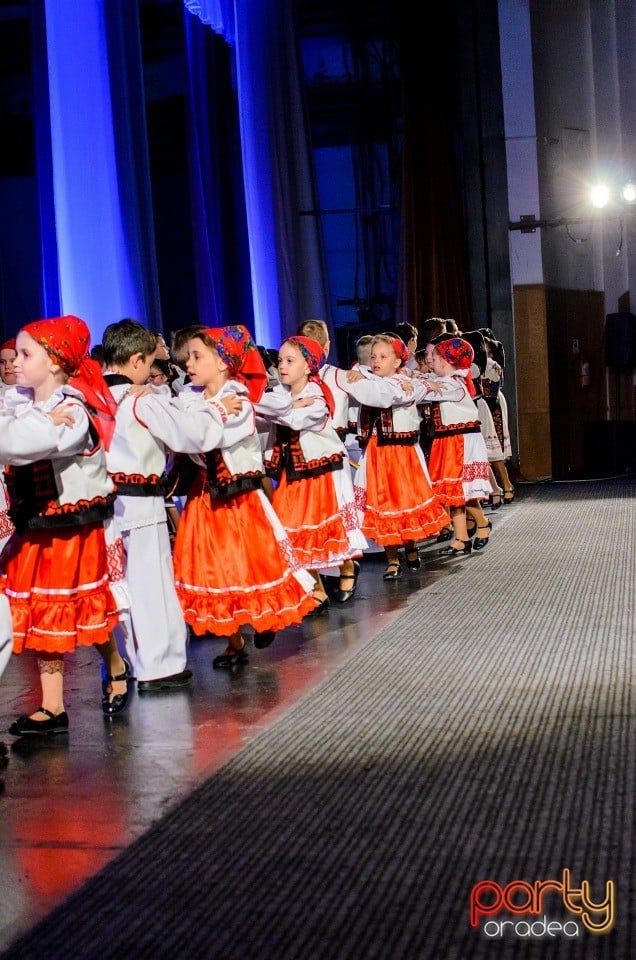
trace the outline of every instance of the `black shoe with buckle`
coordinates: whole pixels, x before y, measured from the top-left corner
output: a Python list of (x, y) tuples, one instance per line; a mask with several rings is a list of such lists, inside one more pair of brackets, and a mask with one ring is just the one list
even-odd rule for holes
[(478, 551), (484, 548), (488, 544), (490, 536), (490, 532), (492, 529), (492, 522), (488, 520), (486, 526), (477, 526), (476, 530), (488, 530), (488, 536), (484, 537), (476, 536), (472, 543), (473, 550)]
[(8, 732), (15, 736), (43, 736), (67, 733), (69, 724), (67, 713), (65, 712), (55, 715), (50, 711), (40, 706), (36, 712), (40, 712), (46, 715), (46, 719), (42, 720), (37, 720), (27, 716), (20, 716), (11, 726)]
[(328, 613), (330, 604), (329, 598), (327, 596), (321, 601), (311, 610), (305, 616), (309, 618), (320, 616)]
[(246, 663), (249, 658), (244, 646), (238, 649), (228, 644), (226, 651), (213, 659), (213, 668), (217, 669), (219, 668), (232, 667)]
[(189, 684), (192, 679), (192, 670), (185, 669), (178, 673), (161, 678), (149, 680), (139, 680), (137, 683), (137, 689), (139, 693), (150, 692), (155, 692), (179, 688)]
[(443, 557), (461, 557), (470, 554), (472, 547), (472, 541), (470, 540), (465, 541), (457, 540), (453, 542), (461, 543), (464, 546), (460, 549), (451, 545), (440, 550), (439, 555)]
[[(347, 575), (340, 573), (339, 580), (339, 587), (334, 596), (334, 599), (338, 602), (343, 603), (350, 599), (354, 595), (357, 588), (357, 583), (360, 570), (360, 565), (357, 561), (353, 561), (354, 571), (351, 575)], [(352, 581), (352, 586), (347, 589), (342, 589), (340, 585), (343, 580), (347, 581), (348, 580)]]
[(399, 561), (390, 561), (388, 564), (383, 575), (383, 580), (388, 581), (393, 581), (401, 578), (402, 572)]
[(446, 542), (454, 538), (454, 529), (451, 525), (442, 529), (442, 530), (436, 538), (436, 542), (441, 543)]
[(111, 694), (108, 690), (108, 686), (113, 682), (130, 681), (132, 674), (130, 664), (123, 658), (124, 666), (124, 672), (118, 675), (107, 675), (103, 683), (102, 710), (105, 717), (109, 718), (123, 711), (127, 705), (128, 697), (128, 688), (124, 694), (114, 694), (111, 700)]

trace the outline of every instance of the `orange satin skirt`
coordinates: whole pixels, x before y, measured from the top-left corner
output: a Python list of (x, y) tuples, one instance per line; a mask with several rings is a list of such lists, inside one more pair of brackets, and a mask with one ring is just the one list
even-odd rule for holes
[(429, 480), (423, 455), (419, 445), (394, 445), (378, 446), (376, 437), (372, 436), (368, 443), (354, 480), (358, 503), (363, 513), (362, 532), (381, 546), (394, 545), (411, 541), (415, 542), (433, 537), (448, 524), (448, 516), (440, 500), (435, 494)]
[(194, 483), (181, 516), (175, 540), (173, 556), (176, 589), (186, 621), (197, 635), (230, 636), (247, 624), (259, 632), (281, 630), (300, 621), (317, 604), (313, 597), (314, 578), (303, 570), (293, 552), (291, 544), (271, 505), (262, 491), (250, 491), (228, 499), (211, 499), (205, 485), (205, 478), (200, 475)]
[(305, 569), (317, 569), (321, 567), (340, 566), (345, 560), (361, 555), (362, 548), (352, 542), (356, 539), (348, 534), (346, 518), (339, 504), (335, 485), (337, 473), (330, 472), (289, 482), (284, 470), (273, 493), (272, 503), (286, 530), (298, 558)]
[(37, 529), (27, 531), (26, 535), (13, 534), (0, 557), (0, 590), (6, 594), (11, 608), (15, 653), (31, 650), (61, 655), (72, 652), (76, 647), (106, 643), (118, 620), (117, 607), (109, 585), (104, 527), (102, 522), (81, 527)]
[(481, 499), (487, 497), (490, 489), (489, 480), (489, 466), (485, 444), (481, 433), (453, 435), (434, 439), (430, 450), (428, 463), (433, 489), (445, 506), (456, 507), (465, 505), (468, 501)]

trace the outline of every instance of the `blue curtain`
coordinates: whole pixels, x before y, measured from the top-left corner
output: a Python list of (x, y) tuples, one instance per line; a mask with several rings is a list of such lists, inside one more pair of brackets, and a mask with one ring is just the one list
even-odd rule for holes
[(186, 9), (197, 16), (203, 23), (211, 27), (213, 31), (223, 37), (229, 44), (233, 44), (235, 39), (234, 22), (234, 5), (233, 0), (184, 0)]
[(185, 34), (187, 58), (187, 95), (188, 147), (193, 238), (199, 319), (204, 326), (213, 327), (229, 323), (227, 302), (225, 297), (224, 242), (222, 215), (221, 174), (216, 132), (211, 121), (216, 115), (214, 99), (209, 96), (209, 67), (210, 45), (204, 29), (194, 17), (185, 16)]
[[(44, 0), (48, 73), (48, 100), (43, 81), (36, 85), (36, 128), (39, 132), (38, 153), (38, 179), (44, 187), (41, 220), (46, 310), (81, 315), (90, 327), (93, 341), (99, 341), (105, 325), (128, 315), (160, 330), (161, 326), (154, 251), (147, 154), (141, 76), (137, 5), (121, 0)], [(56, 303), (53, 279), (57, 262), (59, 299)], [(47, 143), (46, 127), (50, 131), (50, 153), (39, 148)]]
[[(227, 4), (184, 1), (187, 8), (234, 42), (239, 111), (245, 207), (247, 220), (255, 337), (258, 342), (269, 347), (277, 347), (284, 336), (294, 332), (301, 321), (312, 316), (329, 321), (320, 234), (316, 217), (305, 213), (315, 208), (312, 166), (301, 95), (298, 53), (290, 0), (235, 0), (233, 20)], [(215, 235), (211, 228), (207, 233), (208, 241)], [(210, 261), (218, 252), (210, 251)]]

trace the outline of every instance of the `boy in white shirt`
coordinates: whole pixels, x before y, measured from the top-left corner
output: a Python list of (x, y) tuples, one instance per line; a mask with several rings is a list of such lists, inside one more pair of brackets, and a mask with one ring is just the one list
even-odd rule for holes
[(237, 406), (233, 397), (215, 407), (208, 404), (190, 405), (186, 413), (178, 399), (141, 385), (146, 384), (157, 346), (155, 335), (137, 321), (125, 319), (106, 328), (102, 340), (106, 367), (105, 378), (117, 403), (115, 432), (107, 457), (108, 472), (117, 486), (115, 517), (122, 537), (126, 559), (125, 576), (130, 593), (130, 610), (124, 613), (115, 631), (133, 671), (139, 693), (173, 689), (189, 684), (193, 673), (186, 667), (188, 631), (176, 593), (164, 497), (166, 460), (169, 451), (188, 453), (215, 447), (222, 437), (224, 417)]

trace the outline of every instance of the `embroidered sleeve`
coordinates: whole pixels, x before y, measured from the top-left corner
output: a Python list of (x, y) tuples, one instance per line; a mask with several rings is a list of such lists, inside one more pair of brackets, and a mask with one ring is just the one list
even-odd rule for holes
[(203, 452), (218, 447), (223, 435), (223, 424), (227, 415), (224, 406), (216, 401), (204, 401), (202, 397), (194, 398), (185, 405), (180, 402), (180, 398), (172, 398), (166, 395), (153, 394), (140, 397), (135, 401), (135, 416), (149, 431), (155, 439), (174, 452), (192, 454)]

